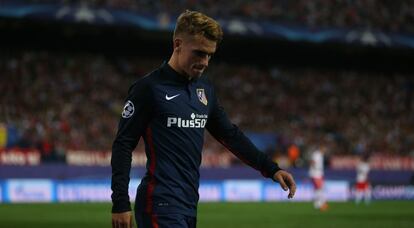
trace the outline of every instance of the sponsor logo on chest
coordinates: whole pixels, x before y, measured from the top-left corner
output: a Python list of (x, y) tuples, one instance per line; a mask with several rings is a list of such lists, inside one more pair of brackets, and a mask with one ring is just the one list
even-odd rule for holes
[(206, 114), (197, 114), (193, 113), (190, 115), (190, 119), (186, 119), (179, 117), (168, 117), (167, 120), (167, 127), (189, 128), (204, 128), (207, 122), (208, 115)]

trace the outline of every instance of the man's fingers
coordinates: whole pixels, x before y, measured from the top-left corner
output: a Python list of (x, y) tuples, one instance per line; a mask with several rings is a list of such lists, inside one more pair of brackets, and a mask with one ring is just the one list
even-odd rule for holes
[(114, 220), (112, 220), (112, 227), (115, 228), (128, 228), (132, 227), (132, 218), (131, 221)]
[(115, 228), (119, 228), (120, 227), (118, 223), (118, 221), (114, 220), (112, 220), (112, 227)]
[(291, 179), (290, 186), (290, 190), (288, 196), (289, 199), (294, 197), (296, 190), (296, 185), (293, 179)]
[(131, 226), (130, 221), (123, 221), (125, 222), (121, 223), (121, 227), (124, 228), (131, 228)]
[(275, 178), (279, 183), (282, 189), (285, 191), (289, 190), (288, 199), (289, 197), (289, 199), (294, 197), (296, 190), (296, 185), (292, 175), (289, 173), (282, 170), (275, 174)]
[(126, 222), (113, 222), (113, 228), (129, 228), (133, 226), (129, 223), (127, 222)]
[(287, 176), (287, 180), (289, 187), (290, 191), (289, 192), (288, 198), (290, 199), (291, 197), (292, 199), (295, 194), (296, 190), (296, 185), (294, 180), (291, 174), (290, 174), (288, 175)]
[(133, 219), (132, 215), (130, 211), (126, 211), (128, 212), (116, 213), (112, 213), (112, 227), (115, 228), (129, 228), (133, 226)]
[(284, 191), (290, 190), (289, 191), (289, 193), (288, 198), (292, 198), (294, 195), (296, 191), (296, 186), (295, 184), (291, 182), (292, 181), (288, 179), (287, 181), (286, 179), (286, 183), (284, 179), (280, 184)]
[(277, 179), (280, 185), (284, 191), (287, 191), (288, 189), (288, 187), (285, 182), (282, 176), (279, 176)]

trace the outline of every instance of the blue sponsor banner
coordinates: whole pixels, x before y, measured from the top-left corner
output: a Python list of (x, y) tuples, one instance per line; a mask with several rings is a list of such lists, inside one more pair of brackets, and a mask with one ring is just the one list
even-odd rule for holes
[(409, 186), (399, 185), (395, 186), (377, 185), (372, 188), (372, 195), (373, 199), (390, 200), (414, 200), (414, 186)]
[(324, 184), (324, 193), (328, 201), (346, 201), (350, 198), (349, 183), (345, 181), (326, 181)]
[(3, 188), (4, 189), (3, 185), (3, 181), (0, 180), (0, 203), (4, 202), (3, 201), (3, 198), (6, 198), (2, 195), (4, 194)]
[[(7, 179), (0, 182), (0, 202), (5, 203), (30, 202), (110, 202), (112, 193), (109, 179), (62, 180), (56, 181), (48, 179)], [(282, 190), (279, 184), (268, 180), (225, 180), (221, 181), (201, 181), (199, 189), (200, 202), (239, 202), (300, 201), (313, 201), (314, 191), (310, 182), (306, 181), (297, 183), (297, 191), (295, 197), (289, 201), (287, 198), (288, 192)], [(380, 200), (414, 200), (414, 186), (396, 185), (391, 186), (383, 185), (377, 185), (372, 188), (372, 193), (373, 199)], [(324, 190), (327, 201), (343, 202), (353, 199), (354, 189), (345, 181), (336, 181), (326, 180)], [(131, 179), (129, 189), (129, 193), (131, 201), (135, 200), (136, 190), (141, 179)]]
[[(111, 201), (110, 179), (93, 179), (57, 181), (46, 179), (10, 179), (4, 181), (0, 187), (3, 202), (103, 202)], [(199, 188), (200, 202), (211, 202), (226, 201), (239, 202), (250, 201), (254, 202), (263, 201), (286, 201), (288, 192), (283, 191), (278, 183), (264, 180), (225, 180), (223, 181), (201, 181)], [(348, 194), (348, 183), (344, 181), (326, 181), (326, 191), (328, 200), (339, 201), (347, 200)], [(303, 183), (299, 182), (296, 195), (293, 201), (310, 201), (313, 197), (313, 190), (311, 185), (307, 182)], [(129, 187), (130, 200), (135, 200), (136, 190), (141, 179), (131, 179)]]
[(224, 201), (225, 197), (224, 195), (223, 186), (221, 181), (205, 181), (200, 184), (199, 189), (199, 193), (200, 199), (198, 199), (202, 202), (213, 202)]
[[(56, 201), (61, 202), (83, 202), (87, 201), (94, 202), (103, 202), (111, 200), (111, 193), (112, 193), (110, 180), (86, 180), (79, 180), (59, 181), (56, 185)], [(136, 192), (140, 179), (131, 179), (129, 186), (129, 195), (130, 199), (135, 199)]]
[(53, 186), (54, 184), (52, 180), (44, 179), (12, 179), (7, 181), (5, 187), (4, 191), (8, 191), (5, 195), (4, 201), (7, 202), (54, 202), (56, 198), (55, 199), (55, 194), (53, 191), (54, 187)]
[(229, 180), (223, 182), (224, 198), (227, 201), (262, 201), (262, 191), (263, 183), (262, 181), (254, 180)]
[(56, 185), (56, 193), (58, 202), (79, 202), (89, 201), (96, 202), (109, 201), (111, 193), (110, 185), (110, 181), (106, 180), (83, 180), (81, 181), (59, 181)]

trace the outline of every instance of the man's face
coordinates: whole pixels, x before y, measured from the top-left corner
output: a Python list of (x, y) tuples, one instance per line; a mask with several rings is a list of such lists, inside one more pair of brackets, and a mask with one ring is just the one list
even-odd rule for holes
[(176, 48), (178, 48), (178, 63), (180, 72), (186, 75), (190, 78), (197, 78), (201, 76), (204, 71), (208, 66), (209, 61), (212, 55), (215, 53), (217, 44), (215, 41), (212, 41), (200, 35), (194, 36), (185, 36), (177, 41), (176, 42)]

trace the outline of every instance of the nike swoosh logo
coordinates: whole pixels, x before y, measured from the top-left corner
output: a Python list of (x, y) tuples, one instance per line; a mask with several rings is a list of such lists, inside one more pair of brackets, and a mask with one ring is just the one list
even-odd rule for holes
[(165, 99), (167, 100), (171, 100), (180, 95), (181, 94), (174, 95), (170, 97), (166, 94)]

